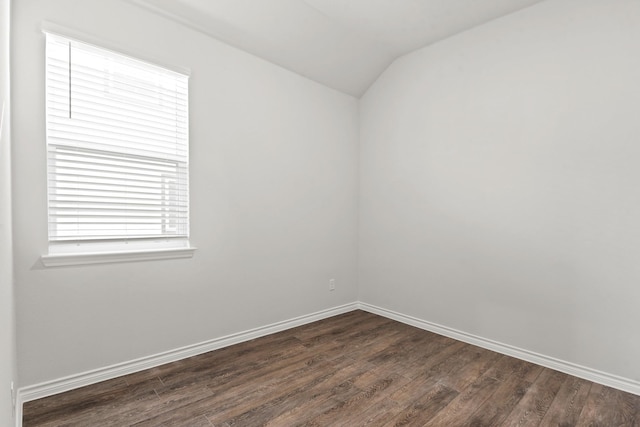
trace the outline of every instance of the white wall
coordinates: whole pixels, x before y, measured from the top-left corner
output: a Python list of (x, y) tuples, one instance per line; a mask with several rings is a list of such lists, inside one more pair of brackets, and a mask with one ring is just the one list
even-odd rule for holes
[(640, 90), (640, 3), (636, 0), (552, 0), (540, 4), (397, 59), (361, 100), (360, 246), (359, 259), (360, 297), (362, 301), (429, 321), (634, 380), (640, 380), (640, 341), (638, 337), (640, 289)]
[[(306, 314), (354, 301), (357, 297), (356, 258), (358, 101), (122, 1), (22, 0), (14, 3), (13, 40), (13, 70), (14, 208), (15, 265), (20, 383), (24, 386), (122, 362)], [(66, 26), (164, 63), (190, 68), (191, 168), (191, 242), (199, 248), (193, 259), (48, 269), (42, 269), (38, 257), (47, 251), (44, 92), (44, 38), (40, 31), (42, 19)], [(328, 292), (328, 278), (336, 278), (338, 290)]]
[(13, 425), (13, 418), (12, 397), (10, 391), (10, 384), (16, 377), (16, 354), (14, 316), (12, 242), (11, 215), (11, 185), (9, 103), (10, 92), (9, 79), (9, 44), (10, 22), (10, 0), (0, 0), (0, 7), (0, 425), (6, 426)]

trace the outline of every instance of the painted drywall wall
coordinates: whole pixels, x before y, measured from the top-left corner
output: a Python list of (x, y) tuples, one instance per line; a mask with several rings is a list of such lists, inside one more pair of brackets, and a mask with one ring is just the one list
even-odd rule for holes
[[(14, 221), (19, 370), (22, 387), (239, 332), (354, 301), (357, 295), (356, 270), (357, 232), (357, 101), (124, 1), (22, 0), (14, 4), (12, 36), (13, 105), (14, 167)], [(73, 29), (167, 65), (190, 68), (191, 241), (198, 249), (191, 259), (43, 269), (38, 258), (47, 251), (44, 90), (44, 37), (39, 28), (44, 20)], [(328, 279), (336, 278), (337, 291), (328, 292)]]
[(0, 0), (0, 425), (9, 426), (14, 424), (14, 414), (10, 384), (16, 377), (16, 352), (13, 285), (12, 233), (11, 222), (11, 182), (10, 143), (10, 117), (9, 113), (10, 99), (9, 65), (10, 5), (10, 0)]
[(633, 0), (555, 0), (542, 3), (398, 59), (361, 99), (360, 216), (359, 276), (361, 301), (480, 336), (630, 379), (640, 381), (640, 342), (637, 338), (640, 294), (640, 194), (637, 188), (640, 177), (640, 84), (640, 2)]

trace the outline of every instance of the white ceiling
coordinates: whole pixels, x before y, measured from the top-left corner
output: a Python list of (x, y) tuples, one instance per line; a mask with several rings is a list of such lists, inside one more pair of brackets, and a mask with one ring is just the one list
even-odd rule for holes
[(409, 52), (504, 15), (514, 12), (544, 0), (129, 0), (134, 3), (162, 14), (216, 38), (332, 88), (359, 97), (396, 58)]

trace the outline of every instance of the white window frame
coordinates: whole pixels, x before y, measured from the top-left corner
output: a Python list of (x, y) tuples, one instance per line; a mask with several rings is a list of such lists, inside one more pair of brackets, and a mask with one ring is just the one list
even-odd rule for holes
[[(179, 238), (129, 238), (109, 239), (58, 241), (49, 239), (48, 254), (42, 255), (41, 260), (45, 267), (55, 267), (88, 264), (114, 263), (149, 260), (184, 258), (192, 257), (196, 248), (190, 244), (189, 237), (188, 212), (187, 215), (186, 235)], [(130, 55), (126, 53), (120, 53), (121, 49), (108, 47), (104, 48), (100, 42), (96, 43), (89, 37), (70, 35), (68, 31), (51, 30), (52, 25), (45, 23), (43, 32), (87, 45), (108, 53), (126, 57), (158, 67), (184, 74), (188, 77), (188, 73), (181, 69), (177, 71), (171, 67), (160, 67), (145, 59), (138, 59), (139, 55)], [(187, 162), (186, 182), (188, 194), (188, 153)], [(188, 105), (187, 107), (187, 147), (188, 145)], [(49, 138), (47, 144), (47, 152), (49, 152)], [(48, 218), (51, 211), (48, 205)], [(49, 184), (49, 172), (47, 181)], [(189, 206), (187, 200), (187, 211)]]

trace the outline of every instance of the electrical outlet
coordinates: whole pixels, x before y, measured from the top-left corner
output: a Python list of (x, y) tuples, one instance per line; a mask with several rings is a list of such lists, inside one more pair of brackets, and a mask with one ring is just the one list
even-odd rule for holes
[(334, 291), (335, 289), (335, 279), (330, 279), (329, 282), (329, 289), (330, 291)]

